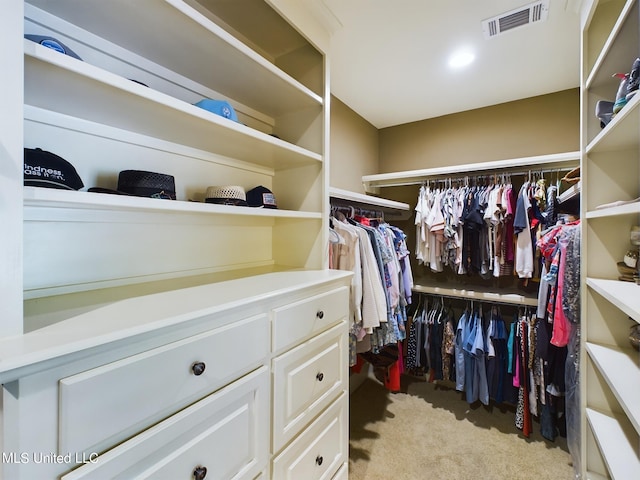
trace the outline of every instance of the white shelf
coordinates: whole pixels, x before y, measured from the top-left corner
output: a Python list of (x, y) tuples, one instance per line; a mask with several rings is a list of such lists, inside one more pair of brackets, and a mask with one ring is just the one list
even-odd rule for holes
[(444, 287), (422, 280), (416, 280), (412, 289), (414, 292), (432, 294), (441, 296), (486, 302), (502, 303), (518, 305), (537, 306), (537, 298), (524, 295), (519, 293), (490, 291), (481, 287), (460, 288), (452, 287)]
[[(121, 222), (123, 218), (116, 215), (126, 213), (143, 213), (176, 214), (181, 217), (185, 214), (195, 214), (213, 216), (231, 216), (234, 221), (244, 217), (255, 217), (268, 219), (287, 218), (320, 220), (323, 216), (318, 212), (306, 212), (213, 204), (196, 202), (165, 200), (132, 196), (104, 194), (91, 192), (73, 191), (33, 187), (24, 187), (24, 221), (52, 221)], [(72, 209), (75, 213), (70, 215)]]
[(640, 129), (640, 94), (636, 94), (623, 108), (604, 129), (602, 129), (594, 139), (589, 144), (586, 149), (586, 154), (634, 149), (638, 149), (639, 145), (637, 136)]
[(460, 177), (462, 172), (481, 172), (485, 171), (502, 172), (507, 172), (511, 169), (521, 168), (533, 171), (540, 168), (560, 168), (578, 165), (580, 157), (580, 151), (536, 156), (477, 163), (407, 171), (364, 176), (362, 178), (366, 190), (371, 192), (373, 188), (410, 185), (419, 184), (431, 178), (450, 176)]
[(621, 350), (591, 343), (586, 343), (586, 350), (604, 378), (632, 423), (638, 434), (640, 434), (640, 367), (638, 363), (640, 358), (637, 352), (631, 349)]
[[(584, 88), (591, 89), (605, 82), (611, 84), (611, 75), (617, 72), (624, 72), (628, 71), (631, 62), (638, 54), (633, 43), (637, 43), (638, 35), (637, 31), (633, 30), (635, 23), (627, 21), (630, 15), (637, 14), (637, 9), (634, 11), (636, 4), (635, 0), (631, 0), (626, 3), (600, 52), (600, 53), (587, 77)], [(613, 93), (615, 97), (615, 89)]]
[(142, 341), (145, 335), (159, 336), (158, 333), (172, 329), (197, 315), (201, 318), (220, 310), (246, 304), (251, 298), (264, 300), (297, 287), (322, 283), (328, 284), (350, 276), (350, 272), (324, 269), (320, 270), (277, 272), (226, 281), (146, 294), (90, 305), (83, 312), (66, 319), (64, 323), (57, 323), (15, 338), (0, 339), (0, 383), (5, 383), (40, 369), (43, 362), (64, 359), (69, 355), (80, 355), (89, 350), (113, 348), (117, 342), (125, 343), (132, 338)]
[(640, 214), (640, 202), (635, 202), (601, 209), (597, 209), (587, 212), (586, 217), (587, 219), (602, 218), (618, 216), (633, 215)]
[(630, 442), (628, 434), (624, 430), (619, 421), (614, 417), (601, 413), (587, 407), (586, 415), (599, 448), (606, 465), (609, 473), (614, 480), (626, 480), (636, 478), (640, 469), (640, 462), (637, 451), (637, 435), (635, 444)]
[(604, 279), (586, 278), (586, 285), (592, 289), (633, 319), (640, 324), (640, 285), (630, 282)]
[[(144, 58), (206, 86), (272, 117), (276, 117), (300, 109), (322, 106), (322, 97), (305, 87), (181, 0), (110, 0), (106, 2), (78, 2), (74, 0), (28, 0), (31, 4), (81, 28), (139, 55)], [(153, 12), (152, 22), (148, 13)]]
[[(25, 104), (154, 137), (259, 165), (277, 169), (322, 162), (321, 155), (263, 133), (122, 77), (24, 39), (25, 57)], [(42, 88), (42, 78), (47, 78), (47, 88)]]
[(391, 200), (370, 195), (362, 194), (332, 187), (329, 187), (329, 195), (331, 199), (335, 199), (356, 206), (380, 210), (386, 213), (395, 214), (410, 212), (410, 205), (406, 203)]

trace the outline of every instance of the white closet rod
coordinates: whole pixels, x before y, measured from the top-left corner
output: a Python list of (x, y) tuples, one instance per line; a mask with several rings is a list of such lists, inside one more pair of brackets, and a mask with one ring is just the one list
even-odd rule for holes
[(477, 173), (455, 176), (444, 174), (431, 176), (420, 181), (414, 181), (401, 184), (404, 185), (423, 185), (432, 182), (442, 183), (443, 182), (467, 182), (473, 178), (475, 181), (495, 178), (502, 179), (514, 176), (522, 176), (527, 177), (531, 181), (532, 178), (539, 178), (549, 174), (559, 174), (563, 172), (567, 172), (573, 170), (576, 166), (569, 166), (564, 168), (544, 169), (535, 169), (516, 171), (485, 171), (481, 173)]

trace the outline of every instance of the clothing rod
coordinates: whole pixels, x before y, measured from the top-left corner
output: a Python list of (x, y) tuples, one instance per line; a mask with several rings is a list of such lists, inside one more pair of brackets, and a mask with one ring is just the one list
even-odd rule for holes
[(347, 203), (335, 204), (332, 201), (330, 205), (332, 211), (335, 210), (341, 211), (343, 213), (350, 213), (346, 216), (352, 217), (354, 215), (360, 215), (364, 217), (375, 218), (384, 218), (384, 212), (381, 210), (372, 209), (368, 209), (351, 205)]
[(430, 181), (444, 181), (453, 180), (460, 181), (468, 178), (483, 179), (492, 177), (509, 176), (539, 176), (549, 174), (559, 174), (563, 172), (567, 172), (572, 170), (576, 167), (563, 167), (565, 168), (542, 169), (538, 169), (534, 168), (529, 170), (510, 171), (506, 170), (502, 171), (486, 171), (454, 176), (449, 174), (436, 175), (425, 179), (420, 182), (415, 182), (412, 184), (422, 183)]
[[(383, 181), (379, 183), (374, 182), (369, 186), (378, 188), (385, 187), (396, 187), (418, 185), (423, 185), (429, 182), (441, 182), (449, 180), (461, 181), (467, 178), (482, 178), (499, 175), (516, 176), (526, 176), (536, 174), (540, 174), (544, 175), (549, 174), (568, 172), (576, 168), (577, 165), (540, 168), (535, 167), (525, 170), (509, 170), (509, 167), (495, 170), (481, 170), (471, 171), (465, 174), (461, 172), (457, 174), (446, 173), (436, 174), (425, 176), (417, 176), (412, 179), (408, 179), (405, 181), (400, 180), (396, 182), (390, 181)], [(517, 167), (522, 169), (522, 166)]]

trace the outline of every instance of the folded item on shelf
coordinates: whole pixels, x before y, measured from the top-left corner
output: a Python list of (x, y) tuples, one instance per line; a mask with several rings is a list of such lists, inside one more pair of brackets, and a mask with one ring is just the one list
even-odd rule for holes
[(51, 49), (67, 55), (77, 59), (82, 60), (75, 52), (60, 41), (53, 37), (41, 35), (29, 34), (24, 34), (24, 37), (27, 39)]
[(234, 109), (229, 102), (223, 100), (203, 99), (194, 104), (194, 105), (211, 112), (215, 114), (234, 121), (238, 122), (237, 114)]
[(596, 206), (595, 209), (604, 209), (633, 203), (640, 202), (640, 197), (637, 198), (632, 200), (625, 201), (619, 200), (621, 201), (616, 201), (609, 203)]
[(164, 199), (176, 200), (176, 195), (175, 180), (173, 176), (168, 174), (139, 170), (124, 170), (119, 173), (117, 186), (116, 190), (107, 188), (95, 187), (88, 189), (89, 192), (122, 195), (126, 195)]
[(82, 180), (73, 165), (63, 158), (53, 153), (37, 148), (33, 149), (29, 148), (24, 148), (24, 186), (31, 186), (57, 189), (78, 190), (84, 187)]

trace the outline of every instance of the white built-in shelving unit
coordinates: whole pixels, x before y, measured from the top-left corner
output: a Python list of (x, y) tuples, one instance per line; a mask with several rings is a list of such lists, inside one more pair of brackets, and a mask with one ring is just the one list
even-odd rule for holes
[[(0, 202), (13, 260), (3, 259), (0, 293), (11, 283), (19, 285), (8, 309), (0, 310), (0, 479), (189, 478), (346, 478), (348, 464), (347, 327), (349, 273), (328, 269), (329, 207), (329, 93), (328, 36), (316, 19), (294, 2), (278, 0), (95, 0), (10, 0), (3, 5), (0, 38), (13, 54), (1, 54), (6, 89), (15, 101), (0, 100), (3, 154), (0, 187), (13, 200)], [(80, 191), (23, 186), (22, 147), (48, 150), (71, 163), (85, 185)], [(117, 189), (119, 173), (125, 170), (151, 171), (175, 177), (176, 201), (86, 191), (91, 187)], [(208, 186), (266, 187), (276, 196), (277, 210), (205, 203)], [(228, 101), (237, 114), (238, 122), (194, 106), (204, 98)], [(77, 54), (81, 60), (22, 37), (25, 33), (53, 37)], [(54, 461), (36, 461), (37, 456), (55, 456)]]
[[(24, 3), (24, 33), (55, 36), (81, 57), (82, 61), (24, 39), (24, 146), (51, 151), (72, 163), (87, 187), (116, 188), (119, 171), (130, 169), (146, 170), (175, 176), (177, 202), (94, 193), (24, 188), (24, 330), (30, 330), (47, 323), (64, 317), (64, 311), (117, 298), (274, 271), (325, 268), (328, 182), (327, 157), (328, 93), (324, 55), (263, 0), (246, 0), (232, 4), (207, 0), (161, 0), (90, 2), (32, 0)], [(278, 210), (214, 205), (203, 202), (206, 188), (215, 185), (239, 185), (247, 191), (261, 184), (274, 192)], [(193, 105), (203, 98), (227, 100), (237, 112), (238, 123)], [(249, 28), (244, 21), (248, 10), (263, 19), (265, 31)], [(278, 39), (263, 33), (280, 31)]]
[(584, 2), (582, 13), (582, 133), (581, 137), (582, 227), (582, 294), (581, 407), (583, 411), (581, 461), (584, 478), (604, 478), (625, 479), (636, 478), (640, 469), (640, 355), (630, 347), (628, 336), (630, 327), (640, 322), (640, 286), (633, 283), (620, 281), (616, 263), (621, 261), (630, 246), (630, 231), (632, 226), (640, 224), (640, 204), (636, 202), (602, 208), (598, 207), (620, 201), (629, 202), (640, 197), (640, 95), (635, 95), (604, 129), (594, 114), (596, 103), (601, 100), (614, 101), (619, 82), (611, 74), (629, 72), (633, 62), (640, 54), (640, 14), (637, 0), (620, 0)]

